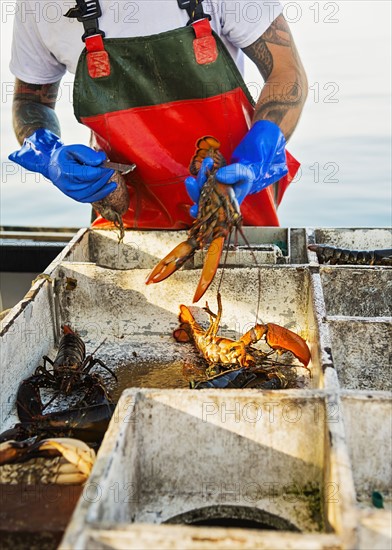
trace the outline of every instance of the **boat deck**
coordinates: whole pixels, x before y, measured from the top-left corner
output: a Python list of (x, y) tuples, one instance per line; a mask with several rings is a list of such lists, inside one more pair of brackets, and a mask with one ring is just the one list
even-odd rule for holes
[[(392, 379), (390, 371), (392, 268), (383, 266), (319, 264), (316, 254), (306, 248), (313, 242), (353, 249), (391, 248), (392, 233), (389, 229), (245, 228), (258, 263), (241, 242), (229, 252), (221, 284), (220, 272), (194, 312), (205, 322), (204, 304), (216, 311), (216, 294), (219, 287), (223, 305), (221, 334), (236, 339), (255, 323), (259, 290), (261, 295), (259, 319), (286, 327), (305, 338), (311, 351), (310, 375), (293, 356), (286, 361), (295, 383), (282, 390), (238, 389), (189, 390), (186, 371), (199, 360), (191, 345), (174, 342), (172, 332), (178, 325), (179, 304), (190, 305), (205, 255), (201, 251), (179, 271), (159, 284), (145, 286), (145, 279), (156, 262), (185, 237), (186, 232), (148, 231), (127, 231), (123, 242), (119, 244), (117, 231), (82, 229), (43, 272), (26, 295), (2, 320), (1, 341), (2, 364), (1, 381), (8, 398), (3, 399), (2, 430), (16, 422), (15, 397), (20, 381), (33, 373), (45, 354), (54, 357), (64, 323), (72, 327), (82, 337), (90, 354), (100, 345), (96, 355), (118, 374), (118, 386), (107, 376), (109, 388), (119, 401), (93, 470), (66, 531), (60, 548), (220, 548), (313, 549), (324, 548), (387, 548), (391, 543), (391, 429)], [(382, 494), (384, 510), (374, 507), (374, 492)]]

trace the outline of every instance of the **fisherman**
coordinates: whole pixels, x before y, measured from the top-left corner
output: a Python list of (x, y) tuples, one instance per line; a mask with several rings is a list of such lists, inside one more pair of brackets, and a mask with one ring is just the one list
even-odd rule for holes
[[(300, 164), (284, 149), (299, 119), (307, 94), (306, 76), (279, 2), (256, 0), (145, 0), (138, 2), (119, 2), (115, 0), (76, 0), (75, 6), (64, 0), (49, 3), (59, 7), (64, 17), (50, 17), (45, 1), (17, 0), (10, 69), (16, 78), (13, 108), (14, 130), (22, 148), (9, 156), (26, 169), (41, 173), (66, 195), (79, 202), (97, 202), (116, 189), (112, 170), (103, 166), (105, 160), (136, 165), (136, 169), (125, 176), (131, 199), (129, 208), (123, 218), (125, 228), (189, 228), (197, 211), (197, 201), (211, 161), (205, 159), (196, 179), (189, 176), (189, 163), (198, 140), (205, 135), (213, 135), (221, 144), (221, 151), (229, 163), (217, 172), (218, 181), (234, 187), (245, 225), (279, 225), (276, 208)], [(91, 147), (79, 144), (64, 145), (60, 138), (60, 125), (54, 109), (61, 79), (67, 70), (75, 74), (73, 105), (77, 120), (92, 130)], [(264, 86), (255, 105), (243, 79), (243, 52), (255, 63), (264, 80)], [(108, 222), (99, 216), (93, 224), (103, 228)]]

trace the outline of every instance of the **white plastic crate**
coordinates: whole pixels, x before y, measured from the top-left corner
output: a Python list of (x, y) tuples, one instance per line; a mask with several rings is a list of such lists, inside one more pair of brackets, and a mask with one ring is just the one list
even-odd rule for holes
[[(190, 344), (178, 344), (172, 338), (181, 302), (189, 306), (200, 275), (198, 259), (160, 284), (144, 286), (149, 269), (186, 235), (180, 232), (127, 232), (123, 243), (119, 245), (115, 231), (82, 230), (46, 271), (50, 279), (41, 279), (2, 322), (2, 388), (7, 388), (3, 406), (3, 430), (15, 422), (15, 396), (20, 381), (33, 373), (45, 354), (55, 355), (61, 324), (68, 324), (82, 336), (90, 353), (107, 338), (96, 355), (119, 373), (120, 387), (131, 387), (123, 394), (107, 433), (92, 474), (63, 540), (62, 548), (326, 548), (387, 548), (390, 543), (390, 470), (376, 466), (392, 452), (386, 443), (391, 403), (388, 346), (391, 328), (390, 309), (391, 268), (376, 266), (320, 266), (314, 253), (307, 250), (307, 243), (317, 242), (352, 248), (389, 248), (392, 233), (385, 229), (313, 229), (247, 228), (248, 239), (257, 250), (259, 268), (247, 252), (232, 252), (231, 265), (226, 268), (220, 288), (223, 303), (222, 334), (236, 338), (254, 325), (260, 280), (261, 302), (259, 315), (263, 322), (275, 322), (303, 335), (312, 352), (311, 375), (300, 367), (287, 367), (298, 376), (298, 388), (272, 391), (243, 389), (194, 391), (185, 389), (188, 383), (182, 372), (184, 360), (197, 361), (197, 355)], [(219, 274), (204, 298), (215, 311)], [(386, 509), (378, 510), (372, 505), (372, 490), (383, 494)], [(367, 459), (366, 450), (375, 447), (374, 460)], [(122, 392), (112, 388), (117, 398)]]

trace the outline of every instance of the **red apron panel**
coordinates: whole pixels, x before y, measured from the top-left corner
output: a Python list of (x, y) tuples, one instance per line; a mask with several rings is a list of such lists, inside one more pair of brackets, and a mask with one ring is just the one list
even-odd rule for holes
[[(115, 162), (136, 163), (137, 169), (126, 177), (131, 197), (131, 207), (123, 219), (126, 227), (155, 229), (160, 228), (180, 228), (189, 227), (193, 220), (189, 215), (189, 209), (192, 203), (185, 190), (184, 180), (189, 174), (189, 165), (195, 150), (196, 143), (203, 135), (212, 135), (222, 142), (221, 150), (228, 162), (233, 150), (248, 130), (252, 114), (252, 109), (240, 88), (219, 96), (202, 100), (191, 100), (141, 108), (135, 108), (82, 119), (82, 122), (94, 131), (97, 146), (105, 151), (110, 159)], [(272, 188), (246, 198), (241, 208), (245, 225), (279, 225), (274, 205)], [(94, 227), (108, 225), (106, 221), (99, 218), (94, 222)], [(216, 116), (222, 113), (222, 103), (224, 107), (224, 116)]]

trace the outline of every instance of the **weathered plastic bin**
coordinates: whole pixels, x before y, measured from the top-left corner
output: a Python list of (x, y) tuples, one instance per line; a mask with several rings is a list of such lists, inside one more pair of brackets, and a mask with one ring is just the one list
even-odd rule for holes
[[(144, 280), (155, 263), (186, 235), (181, 232), (128, 232), (120, 245), (115, 231), (82, 230), (46, 271), (47, 278), (42, 278), (2, 322), (2, 388), (7, 388), (3, 406), (3, 430), (15, 422), (15, 396), (19, 383), (39, 365), (44, 354), (54, 355), (62, 324), (68, 324), (82, 336), (90, 353), (103, 342), (96, 355), (118, 373), (121, 388), (130, 388), (123, 393), (100, 450), (97, 461), (62, 542), (62, 548), (361, 548), (385, 548), (390, 543), (390, 511), (374, 509), (361, 475), (366, 463), (364, 440), (377, 448), (377, 461), (369, 461), (369, 468), (377, 468), (379, 456), (390, 454), (390, 447), (372, 433), (380, 422), (387, 437), (391, 402), (388, 348), (391, 327), (389, 290), (392, 279), (392, 268), (376, 266), (320, 266), (314, 253), (307, 250), (307, 244), (313, 241), (351, 248), (389, 248), (392, 236), (388, 229), (314, 229), (246, 228), (247, 236), (257, 256), (258, 268), (250, 252), (240, 248), (229, 253), (230, 260), (220, 287), (223, 305), (222, 334), (236, 338), (254, 325), (260, 279), (261, 302), (259, 316), (263, 322), (274, 322), (300, 333), (310, 345), (312, 377), (296, 363), (288, 368), (298, 376), (299, 387), (278, 391), (244, 390), (189, 390), (182, 374), (184, 359), (192, 361), (198, 357), (190, 345), (176, 344), (171, 335), (178, 322), (179, 303), (190, 304), (200, 273), (201, 253), (182, 270), (160, 284), (145, 287)], [(390, 479), (386, 467), (370, 478), (388, 506), (390, 501)], [(217, 278), (205, 296), (212, 310), (216, 309)], [(366, 418), (367, 430), (358, 438)]]

